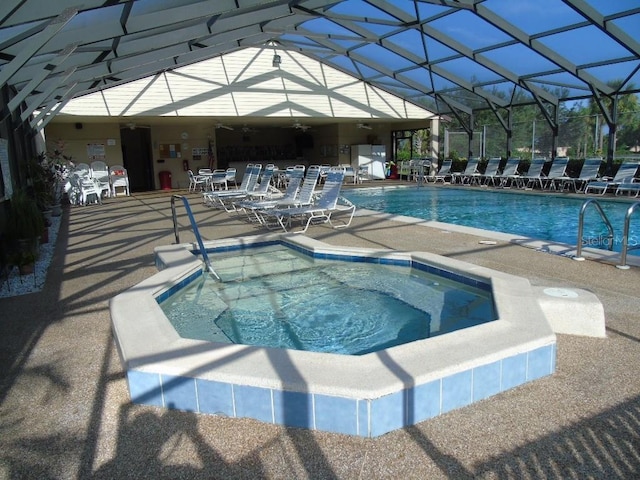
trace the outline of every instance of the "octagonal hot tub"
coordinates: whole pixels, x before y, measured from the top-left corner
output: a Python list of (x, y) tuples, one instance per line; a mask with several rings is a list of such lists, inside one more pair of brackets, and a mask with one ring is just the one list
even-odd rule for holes
[[(156, 262), (160, 272), (110, 301), (115, 340), (126, 372), (132, 402), (204, 413), (253, 418), (264, 422), (371, 437), (439, 415), (554, 372), (556, 339), (528, 280), (427, 253), (333, 247), (303, 236), (263, 235), (207, 243), (208, 253), (230, 252), (236, 264), (247, 265), (245, 253), (275, 245), (314, 258), (362, 264), (381, 269), (387, 266), (435, 275), (445, 283), (453, 280), (480, 294), (468, 304), (481, 304), (482, 318), (471, 326), (462, 318), (462, 328), (452, 331), (440, 327), (451, 296), (436, 299), (418, 284), (403, 301), (429, 319), (428, 328), (414, 338), (393, 334), (378, 345), (357, 352), (295, 350), (288, 344), (267, 346), (232, 344), (235, 326), (214, 325), (211, 320), (208, 336), (200, 337), (173, 325), (160, 306), (191, 287), (191, 297), (206, 289), (214, 298), (214, 318), (229, 308), (228, 298), (202, 282), (203, 268), (194, 245), (175, 245), (156, 248)], [(382, 283), (366, 278), (364, 288), (386, 296), (391, 304), (398, 295), (385, 292)], [(273, 303), (282, 311), (281, 299), (271, 294), (254, 305)], [(335, 268), (333, 274), (346, 284), (363, 275), (358, 270), (351, 279)], [(337, 310), (353, 321), (353, 311)], [(259, 321), (260, 312), (253, 312), (253, 322)], [(277, 263), (281, 270), (286, 262)]]

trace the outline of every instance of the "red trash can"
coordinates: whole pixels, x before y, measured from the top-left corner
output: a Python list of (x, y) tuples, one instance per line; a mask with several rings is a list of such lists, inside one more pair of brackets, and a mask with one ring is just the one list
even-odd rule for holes
[(167, 171), (160, 171), (159, 174), (160, 188), (163, 190), (170, 190), (172, 189), (171, 172)]

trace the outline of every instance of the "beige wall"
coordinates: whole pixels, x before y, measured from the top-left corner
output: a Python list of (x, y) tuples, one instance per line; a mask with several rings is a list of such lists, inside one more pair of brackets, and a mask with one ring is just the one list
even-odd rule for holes
[[(105, 146), (106, 158), (106, 163), (110, 165), (117, 164), (122, 164), (122, 154), (120, 138), (120, 133), (118, 124), (105, 124), (83, 123), (80, 129), (76, 128), (75, 123), (55, 123), (51, 122), (45, 129), (45, 136), (48, 150), (60, 140), (65, 144), (64, 154), (68, 156), (70, 155), (75, 163), (90, 163), (87, 151), (87, 144), (102, 144)], [(109, 143), (115, 143), (110, 146)]]
[[(208, 167), (208, 157), (203, 154), (201, 159), (194, 159), (192, 152), (194, 148), (207, 149), (210, 140), (217, 159), (221, 149), (255, 145), (279, 148), (288, 146), (295, 153), (295, 136), (299, 129), (261, 126), (250, 132), (243, 132), (241, 128), (236, 126), (233, 131), (214, 128), (211, 120), (206, 121), (194, 120), (193, 123), (150, 125), (150, 129), (154, 184), (156, 189), (160, 189), (159, 171), (170, 171), (173, 188), (187, 188), (189, 175), (183, 170), (183, 160), (187, 160), (192, 171)], [(390, 129), (417, 128), (428, 126), (431, 120), (396, 123), (371, 123), (372, 130), (357, 128), (357, 122), (339, 123), (315, 126), (306, 132), (313, 137), (314, 148), (304, 150), (302, 158), (296, 158), (294, 153), (290, 158), (273, 161), (281, 168), (295, 163), (314, 164), (350, 164), (350, 145), (371, 143), (385, 145), (388, 159), (391, 151)], [(83, 123), (81, 130), (75, 127), (75, 123), (57, 123), (53, 121), (45, 129), (46, 143), (50, 145), (60, 140), (66, 145), (64, 154), (72, 156), (74, 162), (89, 162), (87, 144), (104, 144), (106, 153), (106, 163), (110, 165), (123, 164), (120, 125), (116, 123)], [(160, 144), (179, 144), (181, 151), (181, 158), (161, 158)], [(234, 158), (232, 166), (237, 166), (240, 178), (244, 169), (241, 167), (249, 161), (265, 164), (273, 162), (270, 158)], [(433, 147), (437, 153), (437, 142)]]

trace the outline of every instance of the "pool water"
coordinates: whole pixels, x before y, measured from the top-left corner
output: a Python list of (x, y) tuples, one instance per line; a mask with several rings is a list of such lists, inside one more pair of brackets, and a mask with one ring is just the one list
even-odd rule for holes
[(180, 336), (192, 339), (342, 354), (360, 355), (496, 320), (491, 293), (483, 289), (408, 267), (346, 261), (317, 259), (281, 246), (269, 246), (233, 252), (210, 254), (210, 259), (222, 281), (217, 282), (205, 276), (179, 291), (161, 303), (161, 307)]
[[(358, 207), (388, 213), (518, 235), (526, 237), (572, 245), (576, 245), (580, 209), (587, 197), (583, 199), (550, 194), (545, 195), (459, 188), (425, 186), (413, 188), (370, 188), (357, 190), (343, 191), (343, 195)], [(606, 249), (607, 230), (594, 208), (589, 208), (585, 214), (583, 246)], [(622, 247), (622, 237), (625, 214), (631, 203), (598, 199), (614, 229), (614, 251), (620, 251)], [(630, 226), (629, 247), (636, 246), (640, 241), (640, 221), (634, 217)], [(640, 255), (640, 249), (628, 253)]]

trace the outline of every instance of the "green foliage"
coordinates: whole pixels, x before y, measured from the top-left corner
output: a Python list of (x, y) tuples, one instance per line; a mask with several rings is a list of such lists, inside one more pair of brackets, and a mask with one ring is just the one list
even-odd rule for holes
[(37, 239), (42, 233), (44, 226), (44, 219), (36, 201), (23, 190), (17, 190), (11, 198), (9, 215), (7, 221), (7, 234), (10, 239), (16, 241), (22, 239)]

